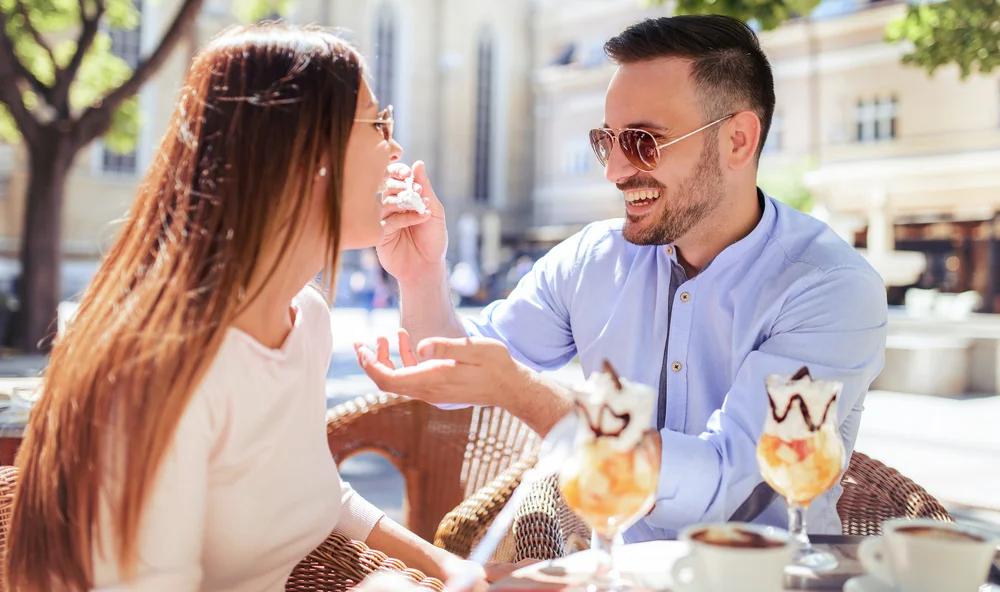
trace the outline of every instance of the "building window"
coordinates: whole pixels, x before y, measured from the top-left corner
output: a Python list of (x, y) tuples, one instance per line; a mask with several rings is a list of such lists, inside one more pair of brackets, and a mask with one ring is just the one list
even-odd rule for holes
[(491, 177), (490, 172), (491, 162), (493, 123), (494, 57), (494, 42), (490, 30), (485, 30), (480, 34), (478, 46), (476, 101), (475, 149), (474, 153), (474, 199), (479, 202), (489, 202), (491, 195), (490, 187)]
[(780, 153), (783, 148), (783, 142), (784, 128), (782, 115), (775, 113), (772, 118), (771, 124), (766, 141), (762, 150), (762, 154), (775, 154)]
[(872, 99), (870, 100), (859, 100), (856, 106), (855, 113), (856, 129), (855, 138), (857, 142), (869, 142), (896, 139), (898, 132), (898, 100), (894, 97)]
[(563, 174), (567, 176), (580, 175), (586, 175), (592, 170), (593, 164), (597, 162), (589, 145), (588, 145), (575, 140), (564, 143), (562, 155), (562, 168)]
[(396, 18), (389, 4), (385, 2), (379, 12), (375, 40), (375, 61), (374, 90), (381, 106), (385, 106), (393, 103), (394, 97), (395, 66), (396, 56)]
[[(141, 22), (134, 29), (128, 30), (112, 28), (109, 32), (112, 42), (112, 54), (124, 60), (133, 70), (138, 67), (141, 53), (141, 35), (142, 31)], [(127, 154), (118, 154), (104, 148), (102, 168), (106, 172), (118, 174), (131, 175), (137, 173), (137, 158), (135, 150)], [(142, 16), (142, 0), (133, 0), (136, 11)]]
[(897, 101), (895, 97), (888, 97), (876, 101), (876, 138), (882, 140), (895, 139), (897, 136)]

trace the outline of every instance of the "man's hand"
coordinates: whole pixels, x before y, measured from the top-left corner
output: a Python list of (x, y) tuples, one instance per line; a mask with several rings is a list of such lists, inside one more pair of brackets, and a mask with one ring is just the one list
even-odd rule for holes
[(397, 370), (389, 357), (389, 344), (385, 337), (378, 338), (377, 353), (362, 344), (354, 344), (359, 364), (381, 390), (408, 396), (434, 404), (500, 405), (513, 402), (514, 393), (523, 392), (526, 384), (530, 383), (532, 371), (514, 360), (501, 342), (485, 338), (471, 337), (453, 339), (437, 338), (424, 339), (416, 350), (423, 362), (418, 363), (411, 346), (408, 332), (399, 329), (399, 350), (404, 367)]
[[(376, 249), (381, 266), (403, 284), (425, 277), (431, 273), (441, 274), (446, 270), (445, 257), (448, 243), (447, 230), (443, 206), (432, 189), (423, 161), (416, 161), (412, 169), (403, 163), (395, 163), (389, 166), (391, 177), (387, 184), (387, 189), (383, 195), (382, 221), (383, 237)], [(414, 190), (422, 195), (427, 210), (424, 214), (402, 209), (394, 203), (387, 203), (388, 198), (393, 197), (405, 189), (405, 180), (412, 173), (414, 177)]]
[(381, 390), (415, 398), (437, 405), (473, 405), (502, 407), (525, 423), (529, 428), (544, 437), (560, 419), (572, 410), (573, 393), (567, 388), (545, 380), (536, 372), (513, 359), (504, 345), (498, 341), (477, 337), (455, 338), (432, 338), (421, 341), (417, 350), (424, 361), (419, 363), (411, 348), (409, 335), (405, 330), (399, 329), (400, 353), (404, 367), (397, 370), (389, 357), (389, 346), (387, 338), (379, 338), (376, 352), (361, 344), (354, 344), (359, 364)]

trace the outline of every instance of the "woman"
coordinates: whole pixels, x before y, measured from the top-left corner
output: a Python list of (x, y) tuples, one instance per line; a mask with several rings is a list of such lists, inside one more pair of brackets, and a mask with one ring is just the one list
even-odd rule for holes
[[(326, 444), (324, 378), (333, 345), (328, 304), (308, 283), (320, 273), (331, 284), (340, 250), (374, 246), (381, 236), (379, 193), (389, 163), (400, 158), (402, 148), (391, 139), (391, 110), (381, 111), (365, 83), (360, 55), (331, 33), (278, 26), (259, 26), (226, 31), (195, 58), (169, 128), (121, 234), (83, 298), (77, 316), (54, 347), (40, 398), (17, 461), (21, 474), (10, 533), (6, 575), (9, 591), (92, 589), (280, 591), (294, 566), (335, 529), (439, 578), (468, 565), (397, 526), (341, 482)], [(399, 212), (386, 217), (386, 231), (421, 222), (427, 216)]]

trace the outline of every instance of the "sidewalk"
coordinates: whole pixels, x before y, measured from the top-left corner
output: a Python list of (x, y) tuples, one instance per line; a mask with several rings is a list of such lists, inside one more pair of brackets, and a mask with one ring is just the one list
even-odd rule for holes
[(856, 448), (896, 469), (922, 486), (958, 515), (985, 520), (1000, 527), (1000, 396), (960, 398), (942, 398), (884, 391), (872, 391), (866, 399), (866, 407)]

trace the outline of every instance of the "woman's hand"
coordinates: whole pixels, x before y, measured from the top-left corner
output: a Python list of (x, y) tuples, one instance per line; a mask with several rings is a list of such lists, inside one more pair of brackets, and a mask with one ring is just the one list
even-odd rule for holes
[(487, 582), (491, 583), (495, 583), (509, 576), (515, 571), (533, 564), (539, 563), (539, 560), (531, 559), (527, 559), (516, 563), (490, 563), (486, 564), (485, 569)]
[[(391, 177), (383, 197), (382, 224), (383, 237), (376, 249), (381, 266), (402, 284), (409, 282), (424, 280), (435, 273), (442, 273), (445, 268), (445, 256), (448, 244), (447, 228), (443, 206), (437, 197), (426, 174), (424, 163), (417, 160), (412, 169), (401, 162), (389, 166)], [(427, 213), (421, 214), (403, 209), (387, 201), (405, 189), (405, 180), (412, 174), (415, 180), (414, 189), (423, 197)]]
[(486, 592), (488, 588), (487, 572), (482, 565), (454, 556), (444, 561), (442, 567), (445, 573), (446, 592)]
[[(457, 559), (448, 562), (443, 566), (447, 574), (446, 588), (447, 592), (485, 592), (489, 585), (497, 582), (509, 576), (515, 571), (521, 568), (539, 562), (536, 560), (530, 559), (515, 563), (487, 563), (484, 567), (470, 561)], [(455, 582), (464, 583), (468, 581), (471, 574), (473, 583), (468, 587), (456, 587)]]

